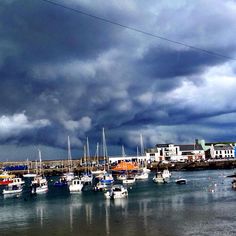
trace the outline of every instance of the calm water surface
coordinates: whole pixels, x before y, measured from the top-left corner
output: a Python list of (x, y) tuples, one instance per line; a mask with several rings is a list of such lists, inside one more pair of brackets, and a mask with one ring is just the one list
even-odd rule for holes
[[(67, 189), (57, 189), (52, 186), (52, 181), (48, 193), (35, 196), (31, 196), (26, 188), (23, 194), (18, 197), (8, 197), (0, 196), (0, 235), (5, 236), (10, 235), (25, 236), (29, 235), (36, 236), (40, 235), (45, 236), (53, 235), (102, 236), (108, 235), (115, 236), (131, 235), (138, 236), (146, 236), (205, 235), (223, 236), (228, 235), (236, 235), (236, 191), (232, 190), (231, 185), (232, 179), (224, 177), (235, 172), (232, 170), (219, 170), (215, 171), (172, 172), (172, 182), (164, 185), (159, 185), (152, 182), (153, 173), (147, 181), (140, 181), (129, 187), (129, 195), (128, 199), (106, 200), (101, 192), (96, 193), (87, 188), (86, 191), (79, 194), (70, 194)], [(185, 178), (189, 181), (187, 185), (175, 185), (174, 180), (180, 176)]]

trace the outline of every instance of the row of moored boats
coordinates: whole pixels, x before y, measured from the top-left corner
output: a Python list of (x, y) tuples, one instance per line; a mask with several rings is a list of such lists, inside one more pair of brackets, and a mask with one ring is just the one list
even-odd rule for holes
[[(134, 183), (137, 180), (146, 180), (149, 178), (149, 174), (150, 170), (145, 168), (135, 174), (129, 173), (123, 173), (116, 176), (117, 183), (114, 185), (114, 178), (112, 174), (104, 170), (91, 171), (93, 173), (85, 173), (80, 176), (75, 176), (73, 172), (68, 172), (62, 175), (53, 185), (56, 187), (68, 187), (71, 193), (77, 192), (81, 192), (85, 185), (94, 183), (94, 190), (99, 191), (104, 191), (105, 198), (113, 199), (120, 198), (124, 198), (128, 196), (128, 191), (125, 185)], [(0, 185), (4, 185), (3, 193), (4, 195), (15, 194), (19, 194), (23, 191), (23, 187), (26, 182), (21, 178), (17, 178), (13, 175), (8, 175), (7, 173), (3, 173), (0, 177)], [(31, 178), (30, 190), (32, 194), (46, 193), (48, 190), (48, 182), (45, 176), (29, 173), (22, 176), (25, 178)], [(153, 178), (153, 182), (158, 183), (168, 183), (171, 176), (170, 170), (165, 170), (161, 172), (158, 171)], [(176, 184), (186, 184), (188, 180), (179, 178), (181, 179), (176, 180)]]

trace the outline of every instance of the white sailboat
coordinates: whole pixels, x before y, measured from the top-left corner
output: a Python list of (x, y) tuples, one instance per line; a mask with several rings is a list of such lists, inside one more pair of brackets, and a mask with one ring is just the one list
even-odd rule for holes
[(29, 162), (28, 157), (27, 160), (27, 174), (23, 174), (23, 177), (26, 178), (32, 178), (36, 177), (36, 173), (30, 173)]
[(68, 135), (68, 144), (67, 142), (68, 146), (68, 172), (64, 173), (62, 178), (66, 180), (68, 182), (70, 182), (75, 178), (74, 173), (71, 169), (72, 167), (72, 162), (71, 149), (70, 142), (70, 138)]
[[(105, 135), (105, 131), (103, 127), (102, 134), (103, 151), (104, 163), (104, 169), (102, 174), (97, 176), (97, 177), (102, 184), (112, 184), (114, 181), (114, 179), (111, 173), (109, 173), (109, 160), (107, 152), (106, 142)], [(108, 163), (108, 171), (106, 171), (106, 160)]]
[[(143, 137), (141, 133), (140, 135), (140, 140), (141, 152), (141, 156), (144, 156), (145, 152), (144, 154), (144, 150)], [(145, 161), (145, 166), (141, 166), (143, 167), (141, 168), (143, 173), (145, 173), (149, 174), (151, 171), (151, 170), (147, 168), (147, 161)]]
[(96, 170), (92, 170), (91, 173), (96, 176), (97, 175), (103, 175), (105, 171), (103, 170), (98, 169), (99, 163), (99, 143), (97, 143), (96, 152), (95, 154), (96, 160), (97, 169)]
[(82, 182), (87, 183), (92, 183), (93, 179), (93, 175), (88, 172), (88, 163), (87, 158), (91, 157), (90, 156), (89, 145), (88, 136), (87, 138), (87, 142), (85, 147), (84, 145), (84, 157), (85, 163), (86, 167), (85, 165), (86, 170), (85, 173), (82, 174), (81, 178), (80, 178)]
[(34, 179), (31, 184), (32, 192), (33, 193), (46, 193), (48, 190), (48, 183), (45, 177), (43, 176), (42, 165), (41, 151), (38, 149), (40, 165), (39, 168), (39, 175), (37, 175)]

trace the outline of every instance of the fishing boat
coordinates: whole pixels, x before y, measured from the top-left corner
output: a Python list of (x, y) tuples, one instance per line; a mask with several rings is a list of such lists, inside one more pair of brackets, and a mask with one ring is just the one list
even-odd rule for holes
[(48, 184), (46, 178), (42, 176), (36, 176), (32, 182), (31, 184), (32, 192), (33, 193), (46, 193), (48, 190)]
[(180, 178), (175, 180), (176, 184), (186, 184), (187, 182), (187, 180), (183, 178)]
[(76, 178), (75, 179), (74, 178), (69, 186), (70, 193), (71, 192), (81, 192), (83, 187), (84, 186), (82, 181), (80, 180), (82, 179)]
[(62, 178), (66, 179), (66, 181), (70, 183), (75, 177), (74, 172), (72, 170), (72, 160), (71, 149), (70, 142), (70, 138), (68, 135), (67, 147), (68, 145), (68, 172), (63, 174)]
[(25, 182), (20, 178), (12, 178), (12, 182), (8, 184), (4, 190), (3, 191), (4, 196), (6, 194), (17, 194), (22, 192), (23, 190), (23, 186)]
[(108, 199), (119, 199), (128, 197), (128, 192), (127, 187), (126, 189), (123, 185), (117, 184), (113, 186), (112, 187), (112, 188), (104, 193), (105, 197)]

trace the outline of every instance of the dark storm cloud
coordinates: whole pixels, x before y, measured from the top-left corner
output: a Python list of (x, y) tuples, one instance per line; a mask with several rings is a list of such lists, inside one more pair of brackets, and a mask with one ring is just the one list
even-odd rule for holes
[[(159, 141), (184, 141), (193, 140), (196, 135), (211, 137), (219, 130), (215, 120), (222, 115), (228, 116), (226, 111), (235, 111), (235, 105), (227, 106), (234, 96), (235, 76), (233, 63), (223, 58), (208, 55), (177, 45), (170, 44), (138, 33), (90, 18), (40, 0), (10, 1), (5, 0), (0, 3), (0, 119), (1, 131), (0, 140), (2, 144), (31, 145), (66, 148), (67, 135), (70, 135), (73, 148), (81, 149), (88, 135), (93, 149), (96, 142), (101, 142), (101, 128), (106, 127), (109, 146), (118, 151), (121, 144), (134, 149), (139, 143), (140, 132), (144, 134), (149, 145)], [(191, 44), (231, 56), (235, 54), (235, 42), (234, 11), (229, 2), (218, 2), (224, 11), (219, 13), (214, 2), (185, 3), (185, 2), (168, 4), (164, 1), (153, 1), (151, 5), (142, 2), (130, 1), (121, 5), (118, 1), (54, 1), (56, 2), (125, 24)], [(220, 82), (225, 75), (223, 87)], [(202, 9), (209, 9), (209, 14)]]
[(149, 50), (143, 57), (139, 64), (143, 69), (143, 74), (144, 74), (153, 78), (161, 79), (170, 78), (181, 76), (190, 76), (194, 74), (199, 74), (203, 72), (203, 70), (209, 66), (220, 64), (228, 60), (227, 59), (210, 55), (205, 53), (188, 49), (189, 50), (180, 51), (162, 48), (150, 48)]

